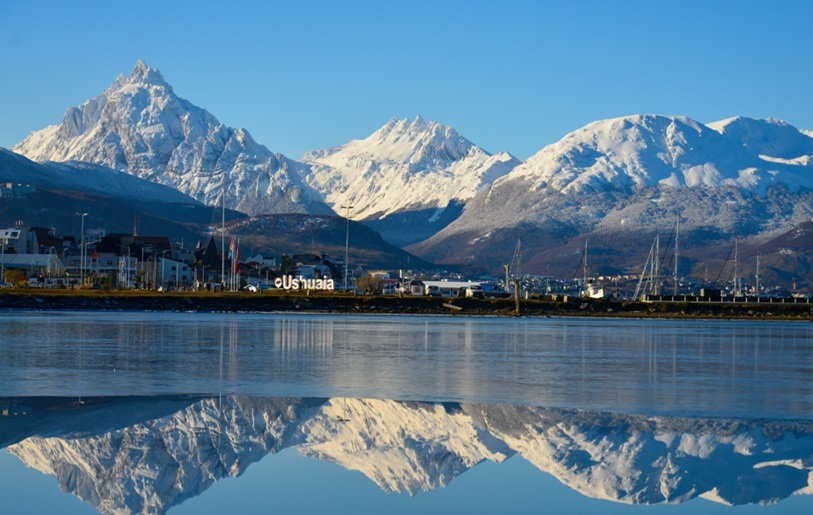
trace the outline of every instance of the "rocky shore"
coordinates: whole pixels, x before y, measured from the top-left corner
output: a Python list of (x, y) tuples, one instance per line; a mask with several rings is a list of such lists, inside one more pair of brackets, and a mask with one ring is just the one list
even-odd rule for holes
[[(514, 299), (499, 299), (491, 300), (455, 298), (372, 296), (333, 294), (292, 294), (196, 293), (115, 292), (52, 290), (8, 290), (0, 294), (0, 309), (41, 310), (227, 312), (304, 312), (327, 313), (412, 314), (441, 314), (461, 316), (518, 316)], [(813, 304), (801, 304), (661, 303), (630, 302), (586, 299), (552, 300), (521, 300), (519, 314), (525, 316), (578, 316), (644, 318), (733, 318), (746, 319), (813, 320)]]

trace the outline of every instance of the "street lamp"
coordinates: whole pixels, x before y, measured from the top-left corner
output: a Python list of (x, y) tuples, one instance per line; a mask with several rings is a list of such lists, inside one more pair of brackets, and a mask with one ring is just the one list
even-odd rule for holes
[(2, 250), (0, 254), (0, 282), (5, 283), (5, 260), (4, 256), (5, 252), (5, 246), (8, 239), (4, 238), (0, 241), (0, 245), (2, 245)]
[(349, 205), (342, 205), (341, 208), (346, 210), (346, 235), (345, 264), (344, 285), (344, 289), (346, 293), (348, 286), (348, 269), (349, 247), (349, 211), (355, 206)]
[(84, 285), (84, 269), (85, 259), (84, 255), (85, 251), (84, 246), (84, 220), (88, 213), (84, 213), (76, 212), (76, 215), (81, 217), (80, 242), (80, 285)]
[[(47, 272), (49, 278), (53, 277), (55, 271), (52, 269), (56, 268), (56, 261), (55, 246), (50, 246), (48, 255), (49, 255), (47, 266)], [(58, 270), (55, 272), (58, 273)]]
[[(165, 291), (165, 285), (164, 287), (165, 277), (165, 269), (166, 265), (165, 260), (165, 256), (167, 252), (171, 252), (171, 249), (166, 249), (161, 251), (156, 252), (154, 255), (157, 260), (157, 255), (161, 254), (161, 287), (162, 291)], [(157, 274), (155, 280), (157, 283)], [(154, 274), (158, 271), (154, 270)]]
[(142, 289), (146, 289), (147, 277), (146, 269), (145, 264), (145, 255), (144, 253), (146, 248), (152, 250), (152, 245), (141, 243), (141, 268), (140, 272), (141, 276)]
[(121, 276), (123, 274), (124, 280), (124, 289), (129, 289), (129, 286), (131, 279), (130, 275), (131, 255), (132, 254), (130, 245), (123, 245), (119, 244), (120, 251), (123, 255), (125, 249), (127, 249), (127, 254), (124, 262), (122, 266), (122, 273), (119, 278), (119, 284), (121, 284)]

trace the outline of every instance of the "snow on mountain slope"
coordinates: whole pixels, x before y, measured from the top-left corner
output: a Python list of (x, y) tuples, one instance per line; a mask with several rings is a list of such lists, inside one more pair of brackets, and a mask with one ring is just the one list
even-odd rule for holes
[[(508, 405), (407, 402), (381, 400), (236, 397), (199, 399), (169, 415), (158, 415), (163, 409), (145, 410), (142, 404), (110, 405), (92, 416), (68, 411), (43, 411), (44, 419), (27, 426), (24, 420), (16, 421), (24, 438), (6, 435), (13, 444), (6, 449), (30, 467), (57, 476), (60, 488), (79, 497), (104, 513), (163, 512), (187, 499), (200, 494), (221, 478), (240, 476), (253, 462), (290, 446), (302, 454), (362, 472), (386, 492), (416, 493), (446, 486), (458, 475), (486, 460), (501, 462), (516, 454), (581, 494), (595, 498), (631, 504), (680, 503), (699, 497), (729, 504), (771, 504), (795, 494), (813, 495), (813, 426), (809, 423), (655, 417)], [(112, 421), (134, 419), (133, 406), (160, 417), (121, 427), (110, 427)]]
[(342, 205), (353, 205), (351, 219), (383, 218), (396, 212), (416, 207), (443, 210), (452, 200), (465, 201), (472, 197), (485, 185), (506, 174), (520, 162), (506, 153), (490, 155), (464, 138), (451, 127), (432, 121), (427, 123), (419, 116), (414, 121), (393, 119), (365, 140), (355, 140), (343, 146), (307, 153), (301, 160), (311, 165), (311, 170), (303, 179), (324, 195), (328, 203), (336, 209)]
[(782, 182), (793, 188), (802, 186), (813, 187), (813, 175), (796, 173), (788, 168), (759, 160), (757, 153), (747, 149), (739, 142), (688, 118), (650, 115), (638, 115), (594, 122), (566, 136), (558, 142), (546, 147), (504, 178), (503, 182), (523, 179), (530, 182), (534, 191), (548, 188), (565, 193), (588, 193), (606, 191), (625, 191), (662, 186), (671, 187), (717, 187), (732, 186), (750, 190), (767, 188), (771, 183)]
[(414, 121), (393, 119), (366, 139), (353, 141), (343, 146), (308, 153), (301, 160), (311, 166), (302, 176), (303, 180), (324, 196), (326, 202), (339, 212), (342, 206), (354, 206), (347, 212), (352, 219), (368, 221), (388, 221), (390, 225), (374, 226), (386, 236), (395, 236), (424, 224), (444, 226), (459, 214), (458, 206), (471, 198), (484, 187), (505, 174), (519, 164), (518, 160), (506, 153), (491, 155), (464, 138), (451, 127), (432, 121), (427, 123), (419, 116)]
[(709, 127), (732, 140), (740, 143), (749, 151), (759, 154), (764, 159), (806, 166), (810, 165), (813, 158), (813, 137), (798, 129), (780, 120), (772, 119), (763, 120), (740, 117), (736, 117), (708, 124)]
[[(411, 247), (410, 251), (435, 262), (472, 264), (492, 268), (503, 262), (498, 250), (517, 238), (540, 244), (523, 247), (526, 259), (532, 260), (535, 252), (594, 231), (625, 233), (662, 230), (672, 225), (679, 214), (684, 221), (683, 229), (700, 233), (743, 237), (774, 233), (813, 218), (813, 169), (795, 164), (768, 161), (742, 143), (688, 118), (639, 115), (591, 123), (548, 146), (468, 202), (462, 215), (432, 238)], [(799, 147), (774, 143), (772, 149)]]
[(298, 450), (304, 455), (336, 463), (347, 469), (360, 471), (386, 492), (406, 492), (413, 494), (446, 486), (457, 476), (484, 460), (501, 462), (513, 454), (504, 444), (492, 438), (474, 424), (470, 417), (459, 410), (448, 409), (439, 404), (402, 402), (378, 400), (334, 399), (325, 405), (321, 413), (307, 422), (302, 428), (306, 437)]
[(543, 471), (553, 475), (564, 484), (586, 496), (630, 504), (682, 503), (699, 496), (732, 505), (751, 504), (771, 504), (795, 494), (811, 492), (813, 445), (810, 425), (761, 423), (740, 421), (646, 417), (515, 406), (481, 405), (464, 405), (464, 410), (520, 455)]
[(61, 489), (71, 493), (105, 513), (164, 513), (167, 509), (201, 493), (222, 477), (238, 477), (250, 465), (270, 453), (275, 453), (290, 445), (296, 428), (303, 418), (309, 417), (318, 404), (317, 400), (226, 397), (221, 400), (215, 398), (203, 400), (170, 416), (140, 423), (123, 429), (93, 435), (79, 434), (47, 438), (33, 437), (6, 448), (27, 465), (44, 473), (56, 475)]
[(250, 214), (299, 212), (330, 213), (330, 209), (318, 200), (318, 196), (299, 180), (302, 165), (255, 142), (246, 130), (226, 127), (208, 112), (177, 96), (158, 71), (139, 61), (129, 77), (121, 76), (103, 93), (79, 106), (68, 109), (61, 124), (35, 132), (11, 150), (37, 161), (81, 161), (111, 168), (172, 187), (206, 204), (219, 203), (225, 177), (227, 206)]

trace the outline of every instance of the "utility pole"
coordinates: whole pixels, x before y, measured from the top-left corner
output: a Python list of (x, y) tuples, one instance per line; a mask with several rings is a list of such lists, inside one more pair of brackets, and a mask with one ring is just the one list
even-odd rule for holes
[(515, 304), (516, 314), (520, 316), (520, 279), (518, 278), (516, 279), (515, 280)]
[(3, 238), (1, 243), (2, 247), (2, 252), (0, 255), (0, 282), (5, 283), (5, 246), (8, 238)]
[(546, 281), (545, 294), (548, 295), (551, 293), (550, 287), (549, 274), (549, 264), (546, 264), (546, 273), (545, 277)]
[(586, 238), (585, 243), (583, 261), (583, 292), (582, 297), (588, 297), (587, 285), (588, 275), (587, 254), (588, 250), (588, 241)]
[(348, 288), (348, 270), (349, 248), (349, 212), (354, 206), (347, 204), (340, 207), (345, 210), (346, 216), (346, 237), (345, 260), (344, 288), (345, 292), (346, 292)]
[(81, 217), (80, 242), (80, 286), (84, 284), (84, 275), (85, 255), (84, 224), (84, 220), (88, 213), (84, 213), (76, 212), (76, 215)]
[(760, 294), (760, 255), (759, 250), (757, 251), (756, 260), (755, 289), (755, 293), (758, 298)]
[(735, 238), (734, 266), (734, 297), (738, 296), (739, 291), (738, 270), (738, 238)]

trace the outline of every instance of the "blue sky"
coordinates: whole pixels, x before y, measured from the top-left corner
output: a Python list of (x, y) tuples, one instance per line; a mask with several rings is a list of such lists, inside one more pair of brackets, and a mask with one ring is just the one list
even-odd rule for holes
[(131, 2), (0, 0), (0, 147), (10, 147), (30, 132), (60, 122), (66, 109), (101, 93), (121, 73), (129, 74), (139, 58), (161, 71), (178, 95), (206, 109), (227, 125), (247, 128), (258, 142), (296, 159), (309, 150), (339, 145), (370, 134), (393, 117), (423, 117), (454, 126), (462, 135), (491, 152), (508, 151), (524, 159), (573, 130), (595, 120), (640, 113), (690, 116), (704, 123), (737, 115), (780, 118), (802, 129), (813, 130), (813, 1), (646, 1), (478, 2), (474, 1), (344, 2), (293, 1), (277, 2), (181, 2), (149, 1)]

